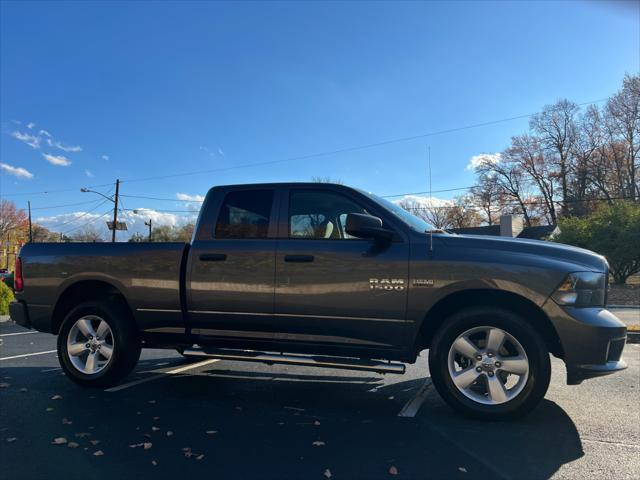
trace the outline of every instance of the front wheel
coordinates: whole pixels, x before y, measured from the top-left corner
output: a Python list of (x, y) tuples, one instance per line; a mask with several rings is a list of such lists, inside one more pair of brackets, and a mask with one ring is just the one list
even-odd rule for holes
[(429, 365), (434, 385), (445, 401), (456, 410), (468, 416), (485, 420), (500, 420), (520, 417), (533, 409), (543, 398), (549, 385), (551, 368), (548, 350), (540, 335), (523, 319), (513, 312), (496, 308), (472, 308), (456, 313), (447, 319), (434, 338), (429, 353)]
[(70, 311), (65, 318), (58, 334), (57, 348), (60, 365), (67, 376), (76, 383), (86, 387), (107, 387), (115, 385), (133, 370), (139, 359), (141, 348), (133, 318), (127, 308), (119, 303), (96, 300), (84, 302)]

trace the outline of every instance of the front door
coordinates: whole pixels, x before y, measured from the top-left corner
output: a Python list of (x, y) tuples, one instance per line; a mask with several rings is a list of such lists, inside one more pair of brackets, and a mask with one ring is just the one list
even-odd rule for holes
[(364, 349), (383, 350), (401, 347), (406, 324), (405, 319), (407, 295), (409, 244), (399, 238), (392, 242), (384, 244), (368, 239), (355, 238), (345, 233), (346, 214), (353, 213), (376, 214), (356, 196), (326, 188), (309, 187), (285, 191), (281, 213), (287, 220), (280, 222), (280, 237), (276, 257), (276, 290), (275, 313), (279, 331), (276, 340), (300, 343), (310, 342), (350, 349)]
[(272, 189), (255, 189), (223, 190), (217, 192), (218, 198), (213, 198), (207, 208), (215, 209), (219, 214), (212, 221), (211, 231), (202, 233), (195, 239), (191, 249), (190, 273), (187, 290), (190, 295), (188, 303), (190, 325), (194, 334), (217, 338), (222, 341), (270, 340), (274, 308), (275, 229), (274, 214), (275, 193)]

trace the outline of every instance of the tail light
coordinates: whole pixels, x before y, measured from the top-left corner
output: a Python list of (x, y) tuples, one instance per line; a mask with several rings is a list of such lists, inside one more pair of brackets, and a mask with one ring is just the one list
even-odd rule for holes
[(22, 291), (24, 286), (23, 282), (22, 269), (22, 261), (20, 257), (16, 258), (14, 273), (14, 291), (18, 292)]

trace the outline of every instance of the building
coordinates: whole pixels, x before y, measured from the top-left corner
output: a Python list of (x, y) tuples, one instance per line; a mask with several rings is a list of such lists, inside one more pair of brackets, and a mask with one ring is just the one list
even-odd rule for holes
[(476, 227), (449, 229), (448, 231), (459, 234), (499, 236), (506, 236), (514, 238), (541, 240), (546, 240), (551, 238), (559, 233), (559, 229), (557, 225), (544, 225), (528, 227), (524, 227), (524, 222), (522, 217), (518, 215), (503, 215), (500, 219), (500, 224)]

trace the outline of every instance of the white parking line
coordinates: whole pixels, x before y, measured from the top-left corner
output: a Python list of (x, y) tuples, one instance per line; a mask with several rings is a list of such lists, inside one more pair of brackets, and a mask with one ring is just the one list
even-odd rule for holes
[(28, 331), (26, 332), (21, 332), (4, 334), (0, 334), (0, 337), (13, 336), (17, 335), (34, 334), (39, 333), (41, 332), (33, 331)]
[(220, 361), (219, 359), (208, 359), (203, 361), (191, 364), (161, 373), (157, 375), (133, 381), (124, 384), (109, 388), (104, 391), (109, 392), (114, 392), (118, 391), (134, 386), (145, 383), (165, 377), (169, 375), (177, 374), (196, 368)]
[(54, 353), (57, 351), (55, 350), (51, 350), (49, 351), (37, 352), (33, 353), (17, 355), (13, 356), (0, 358), (0, 361), (27, 357), (41, 355), (47, 354)]
[(427, 379), (422, 387), (418, 391), (403, 407), (397, 416), (402, 417), (406, 417), (413, 418), (417, 413), (424, 402), (426, 398), (429, 388), (432, 384), (431, 380)]

